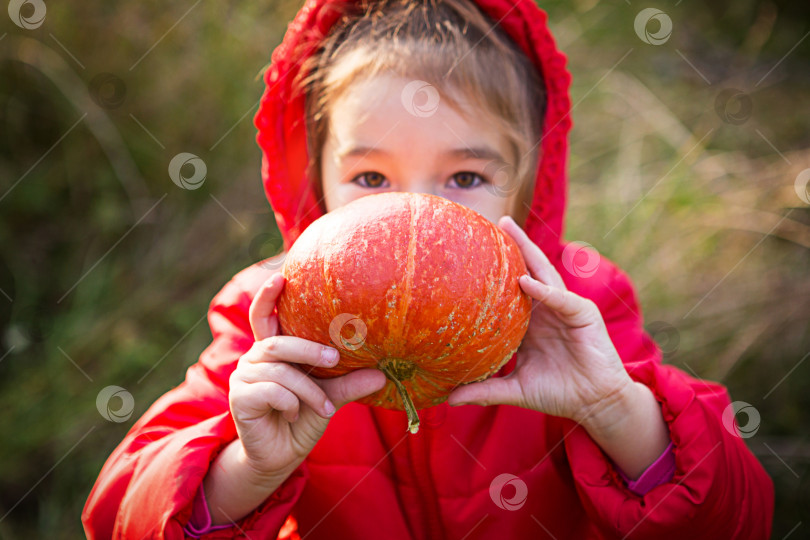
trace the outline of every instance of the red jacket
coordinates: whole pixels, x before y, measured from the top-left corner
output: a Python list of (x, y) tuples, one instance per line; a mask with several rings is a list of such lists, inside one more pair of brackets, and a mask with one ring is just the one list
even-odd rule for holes
[[(562, 269), (561, 256), (566, 190), (567, 133), (570, 127), (569, 74), (546, 25), (546, 15), (530, 0), (478, 0), (479, 6), (508, 32), (543, 74), (548, 98), (532, 213), (523, 227), (559, 270), (570, 290), (595, 302), (600, 308), (610, 336), (631, 377), (648, 385), (660, 402), (674, 445), (676, 468), (673, 479), (640, 497), (629, 491), (612, 464), (584, 430), (571, 421), (512, 406), (438, 406), (422, 412), (422, 428), (416, 436), (405, 433), (405, 413), (351, 403), (339, 409), (310, 455), (281, 487), (235, 527), (215, 532), (205, 537), (351, 539), (620, 538), (768, 538), (774, 503), (773, 483), (741, 439), (724, 428), (721, 416), (731, 399), (723, 386), (691, 377), (661, 362), (661, 352), (643, 329), (638, 300), (628, 276), (603, 256), (596, 274), (583, 280)], [(275, 269), (261, 262), (238, 273), (211, 301), (208, 319), (214, 339), (180, 385), (159, 398), (135, 424), (104, 465), (84, 509), (82, 519), (88, 538), (182, 538), (195, 495), (215, 455), (237, 436), (228, 405), (228, 377), (253, 341), (247, 313), (254, 294)], [(290, 85), (302, 55), (335, 21), (334, 13), (323, 9), (325, 0), (308, 0), (290, 26), (265, 75), (266, 88), (255, 122), (263, 155), (263, 184), (288, 248), (320, 212), (305, 178), (306, 150), (302, 98), (290, 99)], [(527, 486), (526, 502), (519, 510), (499, 507), (489, 490), (494, 479), (505, 472), (519, 477)], [(496, 376), (507, 374), (514, 367), (514, 357)]]

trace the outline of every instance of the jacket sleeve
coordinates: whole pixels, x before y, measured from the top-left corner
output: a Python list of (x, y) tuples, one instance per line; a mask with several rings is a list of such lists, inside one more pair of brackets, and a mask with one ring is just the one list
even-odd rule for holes
[(675, 473), (671, 480), (658, 485), (641, 497), (631, 492), (611, 461), (588, 435), (585, 429), (565, 419), (565, 448), (578, 494), (594, 526), (594, 536), (602, 538), (758, 538), (769, 538), (774, 508), (774, 490), (772, 481), (762, 466), (733, 429), (724, 427), (723, 412), (730, 404), (730, 397), (725, 387), (717, 383), (694, 378), (672, 366), (662, 364), (662, 352), (644, 330), (635, 291), (628, 276), (605, 259), (606, 271), (600, 279), (603, 291), (592, 296), (601, 311), (611, 337), (632, 379), (643, 383), (650, 388), (661, 406), (663, 416), (669, 428), (675, 459)]
[[(84, 507), (82, 520), (88, 539), (125, 538), (184, 538), (183, 528), (190, 518), (194, 497), (212, 462), (220, 451), (238, 436), (228, 406), (228, 379), (241, 355), (249, 349), (254, 341), (247, 314), (253, 296), (240, 286), (236, 275), (214, 298), (209, 307), (208, 318), (213, 338), (196, 363), (189, 368), (182, 383), (159, 398), (133, 426), (105, 463)], [(260, 531), (256, 536), (276, 538), (302, 491), (308, 476), (306, 464), (302, 463), (285, 482), (256, 509), (230, 528), (215, 531), (204, 538), (228, 538)]]

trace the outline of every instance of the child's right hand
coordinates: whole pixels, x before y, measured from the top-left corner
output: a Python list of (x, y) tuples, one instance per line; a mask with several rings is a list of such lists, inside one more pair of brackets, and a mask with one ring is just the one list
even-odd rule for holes
[(336, 408), (379, 390), (385, 385), (386, 377), (381, 371), (374, 369), (361, 369), (333, 379), (318, 379), (307, 375), (308, 366), (320, 366), (331, 367), (337, 364), (340, 356), (335, 348), (292, 336), (279, 335), (279, 323), (273, 308), (286, 280), (279, 272), (267, 280), (254, 298), (249, 311), (249, 318), (256, 342), (240, 359), (230, 378), (229, 404), (247, 463), (259, 478), (287, 477), (310, 452), (325, 430)]

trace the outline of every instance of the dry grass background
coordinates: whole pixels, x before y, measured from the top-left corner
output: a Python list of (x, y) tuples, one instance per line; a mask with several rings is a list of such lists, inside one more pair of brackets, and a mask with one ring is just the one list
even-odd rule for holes
[[(300, 3), (109, 3), (92, 0), (78, 4), (49, 3), (45, 25), (24, 31), (2, 18), (0, 25), (0, 234), (0, 358), (0, 538), (81, 538), (79, 513), (102, 464), (132, 423), (104, 422), (94, 404), (99, 391), (110, 384), (127, 388), (135, 398), (134, 418), (178, 382), (211, 338), (203, 317), (210, 299), (236, 271), (276, 251), (280, 243), (259, 180), (260, 161), (251, 120), (263, 86), (256, 78)], [(807, 536), (810, 502), (810, 360), (810, 210), (794, 191), (794, 179), (810, 165), (808, 69), (810, 19), (804, 4), (765, 1), (659, 4), (674, 22), (672, 39), (658, 47), (641, 42), (632, 29), (637, 3), (582, 1), (544, 3), (575, 78), (567, 238), (587, 242), (621, 266), (635, 281), (648, 327), (667, 354), (666, 361), (696, 375), (726, 383), (733, 399), (749, 402), (761, 413), (760, 430), (746, 441), (768, 469), (778, 489), (774, 538)], [(203, 188), (193, 191), (179, 190), (166, 175), (169, 160), (179, 152), (193, 152), (205, 160), (209, 172)], [(751, 116), (738, 125), (726, 123), (714, 109), (718, 94), (727, 87), (741, 89), (754, 103)], [(125, 83), (126, 96), (117, 107), (99, 107), (88, 88), (95, 76), (109, 71)]]

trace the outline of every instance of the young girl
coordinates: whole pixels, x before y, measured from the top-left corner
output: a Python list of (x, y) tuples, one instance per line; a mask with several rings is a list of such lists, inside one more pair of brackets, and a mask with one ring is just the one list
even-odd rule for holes
[(530, 272), (518, 284), (535, 300), (530, 326), (518, 352), (493, 379), (458, 387), (442, 405), (421, 411), (422, 429), (415, 435), (407, 434), (405, 413), (353, 402), (389, 384), (382, 372), (369, 368), (324, 381), (307, 375), (307, 366), (334, 366), (340, 350), (280, 333), (274, 305), (284, 285), (279, 258), (255, 264), (236, 275), (212, 300), (208, 317), (214, 339), (180, 385), (164, 395), (138, 420), (104, 466), (84, 508), (83, 521), (88, 538), (384, 538), (389, 539), (578, 538), (767, 538), (774, 508), (772, 482), (734, 430), (725, 428), (722, 417), (731, 402), (723, 386), (694, 379), (661, 361), (661, 353), (644, 330), (635, 291), (628, 277), (607, 259), (591, 259), (583, 266), (562, 238), (566, 191), (566, 139), (570, 124), (569, 75), (546, 25), (546, 15), (530, 0), (392, 0), (356, 4), (343, 0), (308, 0), (289, 28), (265, 75), (267, 87), (256, 117), (265, 190), (288, 248), (315, 218), (362, 196), (383, 191), (432, 192), (479, 211), (517, 241)]

